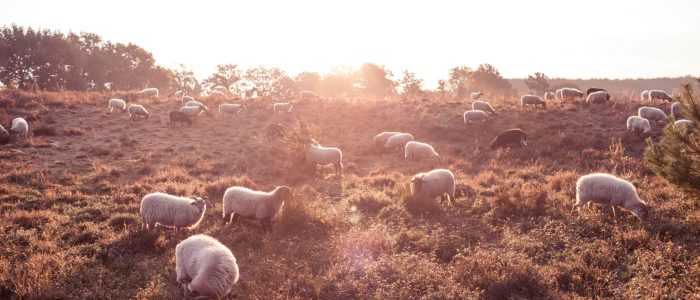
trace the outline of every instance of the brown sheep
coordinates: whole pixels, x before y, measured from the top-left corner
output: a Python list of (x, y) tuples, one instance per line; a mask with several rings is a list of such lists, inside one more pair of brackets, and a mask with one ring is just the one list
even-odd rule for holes
[(170, 117), (170, 123), (173, 123), (180, 122), (183, 126), (185, 122), (186, 123), (190, 126), (192, 125), (193, 120), (186, 114), (179, 111), (171, 111), (169, 115)]
[(510, 144), (517, 144), (523, 146), (527, 146), (527, 136), (521, 129), (515, 128), (513, 129), (509, 129), (501, 133), (491, 141), (490, 146), (492, 150), (499, 147), (503, 147)]

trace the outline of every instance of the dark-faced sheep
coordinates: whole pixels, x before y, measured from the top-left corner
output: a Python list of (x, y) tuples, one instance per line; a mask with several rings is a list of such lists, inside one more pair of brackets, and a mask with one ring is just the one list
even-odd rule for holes
[(171, 111), (169, 115), (171, 124), (173, 123), (180, 122), (183, 126), (185, 122), (186, 123), (191, 126), (191, 125), (193, 121), (191, 117), (184, 113), (179, 111)]
[(499, 147), (504, 147), (513, 144), (521, 146), (527, 146), (527, 136), (525, 132), (517, 128), (512, 128), (514, 129), (509, 129), (501, 133), (492, 140), (490, 144), (491, 150)]

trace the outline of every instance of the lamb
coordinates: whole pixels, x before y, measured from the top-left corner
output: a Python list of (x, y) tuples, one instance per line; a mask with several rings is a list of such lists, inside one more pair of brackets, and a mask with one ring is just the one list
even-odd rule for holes
[(598, 91), (588, 94), (588, 95), (586, 99), (586, 103), (591, 103), (596, 104), (598, 103), (603, 104), (609, 101), (609, 95), (607, 92), (603, 91)]
[(649, 120), (646, 119), (638, 116), (630, 116), (627, 120), (627, 127), (628, 131), (633, 133), (636, 132), (638, 133), (641, 132), (645, 134), (649, 133), (651, 130), (650, 124)]
[(384, 148), (387, 149), (404, 148), (406, 143), (407, 143), (414, 140), (414, 138), (411, 134), (407, 133), (398, 133), (389, 137), (384, 145)]
[(477, 121), (483, 121), (483, 122), (487, 121), (488, 117), (488, 115), (484, 112), (480, 110), (472, 110), (468, 111), (465, 111), (463, 115), (463, 120), (465, 125), (466, 124)]
[(527, 146), (527, 135), (521, 129), (517, 128), (512, 128), (514, 129), (509, 129), (501, 133), (492, 140), (490, 144), (490, 148), (493, 149), (506, 146), (510, 144), (516, 144), (522, 146)]
[(142, 230), (154, 228), (157, 223), (163, 226), (173, 227), (177, 230), (183, 227), (191, 229), (197, 226), (203, 218), (206, 208), (206, 198), (195, 197), (194, 199), (176, 196), (158, 192), (148, 194), (141, 199), (140, 212), (142, 220)]
[(670, 95), (666, 92), (662, 90), (650, 90), (648, 96), (650, 101), (657, 100), (655, 99), (665, 100), (670, 102), (674, 100), (673, 99), (671, 95)]
[(478, 100), (483, 94), (484, 93), (478, 92), (472, 92), (471, 95), (470, 94), (472, 100)]
[(303, 90), (305, 91), (300, 91), (299, 94), (301, 100), (310, 99), (320, 99), (320, 96), (317, 94), (311, 91), (309, 91)]
[(648, 208), (647, 204), (641, 201), (634, 186), (629, 182), (609, 174), (601, 173), (594, 173), (586, 175), (580, 177), (576, 184), (576, 202), (571, 211), (587, 203), (593, 202), (612, 206), (614, 217), (616, 217), (615, 207), (620, 206), (634, 214), (638, 219), (643, 220), (648, 216)]
[(438, 161), (440, 160), (440, 156), (434, 149), (430, 144), (415, 141), (411, 141), (406, 143), (404, 148), (404, 152), (405, 160), (412, 160), (418, 157), (424, 157), (431, 160)]
[(521, 108), (524, 108), (526, 104), (527, 105), (532, 105), (536, 107), (540, 105), (544, 108), (546, 108), (546, 102), (537, 96), (533, 95), (525, 95), (521, 97)]
[(190, 127), (193, 121), (192, 118), (188, 115), (182, 112), (178, 111), (171, 111), (169, 115), (171, 124), (173, 123), (180, 122), (183, 126), (186, 122)]
[(208, 111), (208, 107), (207, 107), (202, 103), (197, 101), (191, 100), (192, 101), (187, 101), (184, 105), (184, 106), (189, 107), (201, 107), (204, 111)]
[(573, 88), (566, 88), (562, 89), (562, 98), (565, 99), (573, 99), (578, 97), (579, 98), (583, 98), (584, 94), (583, 92), (577, 89)]
[(117, 109), (121, 109), (122, 111), (126, 111), (127, 105), (126, 107), (126, 103), (124, 100), (120, 99), (112, 98), (114, 99), (110, 99), (109, 102), (108, 108), (110, 109), (110, 113), (112, 113), (115, 108)]
[(291, 112), (292, 107), (292, 103), (290, 102), (284, 102), (282, 103), (275, 103), (273, 106), (273, 115), (277, 115), (279, 111), (280, 112)]
[(669, 121), (669, 117), (660, 109), (653, 107), (649, 107), (643, 106), (638, 109), (638, 116), (650, 120), (648, 121), (653, 121), (657, 122), (661, 121), (663, 122), (667, 122)]
[(29, 127), (27, 121), (23, 118), (19, 117), (21, 118), (17, 118), (13, 119), (10, 131), (12, 134), (16, 134), (22, 137), (26, 138), (29, 132)]
[(682, 106), (680, 102), (674, 102), (671, 106), (671, 116), (673, 119), (674, 120), (679, 120), (679, 119), (681, 112)]
[(223, 223), (225, 226), (228, 222), (235, 223), (238, 216), (255, 219), (259, 220), (264, 228), (271, 232), (272, 229), (272, 222), (279, 214), (283, 206), (285, 201), (292, 200), (293, 196), (290, 188), (286, 186), (279, 186), (269, 192), (255, 191), (244, 187), (234, 186), (226, 189), (223, 198)]
[(681, 119), (674, 122), (674, 128), (679, 130), (683, 130), (683, 129), (689, 132), (693, 131), (694, 127), (694, 122), (690, 120)]
[(219, 113), (233, 113), (237, 114), (244, 110), (245, 108), (244, 106), (240, 104), (235, 104), (225, 103), (218, 106)]
[(205, 110), (202, 106), (184, 106), (179, 109), (179, 111), (195, 119)]
[(235, 258), (230, 249), (212, 237), (202, 234), (191, 236), (177, 244), (175, 251), (176, 261), (176, 279), (181, 288), (186, 299), (203, 299), (207, 298), (218, 299), (225, 299), (239, 279), (239, 268)]
[(313, 140), (309, 139), (306, 145), (306, 162), (316, 165), (320, 164), (322, 165), (329, 164), (333, 164), (335, 168), (335, 172), (340, 176), (342, 175), (342, 153), (340, 149), (336, 148), (328, 147), (324, 147), (320, 145)]
[(154, 96), (157, 98), (158, 98), (159, 92), (157, 88), (147, 88), (139, 92), (137, 96), (140, 98), (143, 97), (147, 97)]
[(641, 100), (644, 101), (648, 101), (649, 99), (649, 90), (644, 90), (643, 92), (642, 90), (641, 96)]
[(544, 94), (544, 98), (546, 101), (550, 101), (555, 100), (556, 96), (555, 97), (555, 93), (551, 92), (547, 92)]
[(131, 118), (135, 116), (142, 117), (146, 117), (144, 118), (148, 119), (149, 115), (148, 111), (141, 105), (135, 104), (130, 104), (128, 107), (129, 117)]
[(489, 113), (495, 114), (495, 110), (493, 108), (488, 102), (482, 101), (474, 101), (472, 104), (472, 109), (474, 110), (478, 110), (483, 111)]
[(276, 137), (283, 138), (285, 129), (284, 125), (279, 124), (275, 123), (271, 123), (266, 126), (266, 133), (268, 140), (272, 140)]
[(373, 139), (373, 143), (375, 150), (380, 150), (385, 147), (384, 146), (389, 138), (394, 135), (402, 133), (400, 132), (383, 132), (381, 133), (376, 135)]
[(411, 193), (415, 199), (429, 200), (439, 196), (441, 197), (441, 203), (444, 203), (446, 198), (447, 198), (449, 204), (453, 204), (455, 200), (455, 176), (450, 170), (444, 169), (436, 169), (425, 173), (421, 173), (414, 175), (410, 182)]

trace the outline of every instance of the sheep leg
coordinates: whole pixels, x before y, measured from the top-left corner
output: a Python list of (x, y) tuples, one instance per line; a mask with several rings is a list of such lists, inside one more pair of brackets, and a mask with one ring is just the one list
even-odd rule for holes
[(440, 203), (443, 204), (444, 204), (446, 199), (445, 200), (445, 195), (444, 194), (440, 196), (441, 198), (441, 199)]
[(616, 221), (616, 212), (615, 205), (612, 205), (612, 209), (614, 218)]
[(237, 214), (233, 214), (232, 218), (231, 219), (231, 224), (235, 224), (239, 216)]

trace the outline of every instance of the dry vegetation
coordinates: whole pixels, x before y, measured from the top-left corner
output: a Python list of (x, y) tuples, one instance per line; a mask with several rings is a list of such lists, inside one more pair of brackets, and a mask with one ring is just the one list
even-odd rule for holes
[[(151, 119), (130, 121), (125, 113), (108, 113), (107, 100), (113, 95), (0, 92), (0, 122), (7, 125), (13, 116), (26, 116), (34, 137), (0, 146), (0, 298), (172, 299), (181, 298), (175, 283), (174, 245), (193, 233), (207, 233), (231, 248), (240, 265), (241, 277), (233, 292), (242, 299), (303, 298), (485, 298), (489, 299), (576, 298), (687, 298), (700, 289), (700, 206), (651, 173), (641, 158), (645, 140), (625, 133), (625, 120), (641, 104), (617, 100), (611, 106), (553, 105), (545, 109), (518, 109), (516, 98), (507, 103), (492, 103), (499, 114), (487, 123), (465, 126), (460, 119), (466, 103), (414, 101), (329, 101), (296, 105), (291, 113), (274, 119), (293, 128), (298, 120), (308, 124), (320, 144), (342, 148), (345, 168), (341, 179), (333, 175), (331, 166), (314, 169), (304, 166), (282, 141), (266, 142), (263, 127), (273, 121), (272, 110), (263, 105), (233, 117), (204, 116), (190, 127), (170, 126), (167, 116), (171, 103), (148, 103)], [(654, 210), (645, 224), (626, 212), (614, 220), (610, 208), (597, 206), (572, 214), (576, 178), (593, 171), (611, 172), (631, 180)], [(291, 185), (296, 199), (287, 205), (271, 234), (264, 232), (257, 222), (246, 220), (221, 228), (221, 199), (224, 189), (235, 184), (268, 191), (277, 185)], [(142, 195), (157, 191), (183, 195), (208, 195), (216, 204), (208, 209), (201, 226), (191, 231), (141, 232), (138, 208)], [(379, 156), (368, 148), (373, 135), (384, 130), (405, 131), (434, 146), (443, 159), (437, 166), (427, 162), (404, 162), (400, 154)], [(412, 202), (407, 184), (411, 175), (439, 166), (451, 169), (457, 177), (457, 206)], [(500, 131), (514, 127), (522, 128), (529, 134), (529, 148), (489, 151), (487, 142)]]

